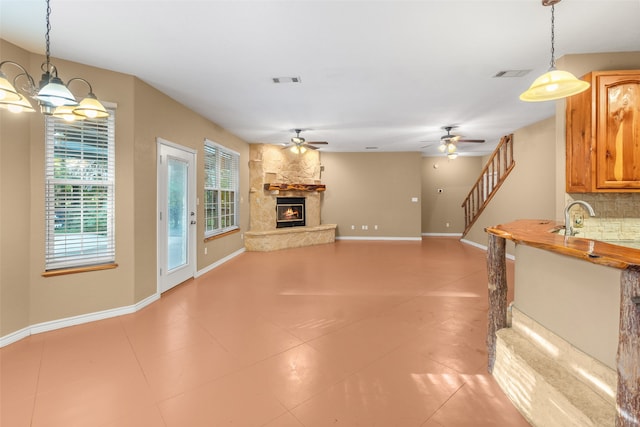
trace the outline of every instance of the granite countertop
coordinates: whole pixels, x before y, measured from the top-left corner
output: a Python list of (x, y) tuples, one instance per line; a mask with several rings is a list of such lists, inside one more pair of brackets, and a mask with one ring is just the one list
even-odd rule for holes
[(581, 259), (592, 263), (620, 269), (626, 269), (633, 266), (640, 267), (640, 249), (631, 248), (601, 241), (578, 237), (565, 236), (557, 232), (564, 227), (560, 222), (549, 220), (523, 219), (486, 228), (485, 232), (513, 241), (518, 244), (522, 244)]

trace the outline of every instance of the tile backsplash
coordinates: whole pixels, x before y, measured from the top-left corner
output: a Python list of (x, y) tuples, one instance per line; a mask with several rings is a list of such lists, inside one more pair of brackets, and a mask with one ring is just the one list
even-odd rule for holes
[[(583, 227), (578, 228), (578, 237), (585, 237), (598, 240), (640, 240), (640, 193), (590, 193), (586, 194), (571, 194), (572, 200), (583, 200), (589, 203), (596, 213), (596, 217), (591, 217), (584, 211)], [(572, 212), (579, 212), (580, 207), (572, 207)]]

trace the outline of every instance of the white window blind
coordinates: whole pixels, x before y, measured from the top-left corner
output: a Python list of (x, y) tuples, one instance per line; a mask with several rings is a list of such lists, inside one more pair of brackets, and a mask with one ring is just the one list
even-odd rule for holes
[(238, 228), (238, 202), (239, 168), (239, 154), (211, 141), (205, 141), (204, 153), (205, 183), (205, 237), (211, 236), (229, 231)]
[(45, 266), (46, 270), (112, 263), (115, 259), (115, 187), (115, 141), (114, 134), (115, 112), (110, 110), (110, 116), (105, 119), (68, 122), (51, 116), (46, 117), (45, 213), (46, 217), (46, 243)]

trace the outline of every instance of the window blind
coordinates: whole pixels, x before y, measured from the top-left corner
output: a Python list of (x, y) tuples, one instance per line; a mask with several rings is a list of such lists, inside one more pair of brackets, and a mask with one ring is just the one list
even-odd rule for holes
[(46, 233), (45, 266), (46, 270), (110, 263), (115, 261), (115, 141), (114, 136), (115, 112), (110, 110), (110, 116), (105, 119), (68, 122), (51, 116), (46, 117), (45, 209)]
[(239, 183), (239, 154), (220, 145), (207, 140), (204, 147), (205, 179), (205, 237), (225, 232), (238, 227), (238, 204), (237, 195)]

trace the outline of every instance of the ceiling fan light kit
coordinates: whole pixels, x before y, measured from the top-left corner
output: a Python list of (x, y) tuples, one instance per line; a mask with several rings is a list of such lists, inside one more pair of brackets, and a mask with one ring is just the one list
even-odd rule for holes
[(313, 145), (325, 145), (329, 143), (322, 141), (306, 141), (305, 138), (301, 137), (300, 134), (302, 131), (302, 129), (293, 129), (297, 136), (292, 137), (289, 143), (284, 144), (283, 150), (289, 148), (292, 153), (299, 154), (304, 154), (308, 149), (317, 150), (319, 149)]
[(451, 130), (458, 126), (449, 125), (451, 126), (445, 126), (441, 129), (446, 130), (447, 134), (440, 137), (440, 144), (438, 147), (439, 151), (445, 154), (448, 158), (452, 160), (458, 157), (459, 153), (457, 149), (456, 143), (462, 142), (463, 143), (469, 142), (470, 143), (484, 143), (486, 140), (478, 139), (463, 139), (463, 137), (459, 135), (455, 135), (451, 134)]
[[(23, 66), (13, 61), (0, 61), (0, 107), (15, 113), (35, 111), (26, 97), (15, 88), (18, 87), (29, 96), (37, 101), (42, 114), (62, 117), (66, 120), (109, 117), (109, 113), (93, 93), (91, 85), (87, 80), (78, 77), (70, 79), (66, 85), (58, 76), (57, 69), (50, 61), (50, 39), (49, 34), (51, 29), (50, 20), (51, 9), (49, 0), (46, 0), (46, 61), (41, 65), (42, 74), (40, 82), (37, 86), (34, 79)], [(79, 104), (68, 86), (75, 81), (80, 81), (86, 84), (89, 89), (88, 95)], [(19, 70), (11, 82), (6, 74), (2, 72), (2, 67), (13, 66)], [(16, 85), (19, 80), (25, 80), (21, 86)]]
[(528, 89), (520, 95), (520, 100), (530, 102), (550, 101), (568, 97), (577, 94), (586, 90), (590, 87), (590, 84), (577, 78), (568, 71), (557, 70), (555, 66), (555, 49), (554, 51), (555, 37), (554, 29), (555, 23), (555, 4), (562, 0), (542, 0), (542, 6), (551, 6), (551, 61), (549, 71), (536, 79)]

